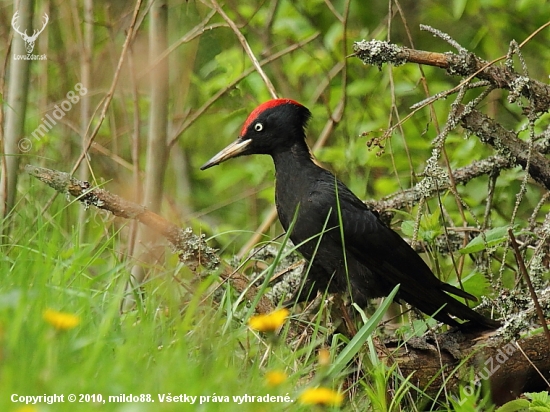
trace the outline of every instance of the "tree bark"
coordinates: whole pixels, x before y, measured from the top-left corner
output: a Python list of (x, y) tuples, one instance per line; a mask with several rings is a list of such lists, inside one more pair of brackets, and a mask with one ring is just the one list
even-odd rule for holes
[[(457, 399), (473, 393), (479, 385), (490, 388), (493, 402), (498, 405), (517, 398), (521, 393), (548, 390), (550, 377), (550, 352), (546, 338), (541, 334), (514, 341), (490, 334), (480, 335), (452, 331), (437, 336), (437, 344), (434, 339), (416, 338), (406, 344), (386, 343), (386, 358), (389, 364), (397, 363), (402, 376), (412, 375), (411, 382), (432, 396), (438, 396), (441, 401), (444, 393), (441, 389), (443, 385)], [(469, 374), (473, 370), (473, 375)]]
[[(92, 86), (92, 55), (94, 35), (93, 14), (93, 0), (85, 0), (83, 3), (83, 15), (84, 17), (82, 25), (81, 66), (80, 73), (81, 77), (80, 81), (89, 91)], [(87, 129), (91, 118), (91, 93), (87, 93), (80, 98), (80, 131), (82, 147), (86, 146)], [(83, 243), (87, 231), (85, 223), (86, 216), (85, 209), (80, 209), (78, 218), (80, 230), (79, 232), (80, 240)], [(86, 182), (89, 178), (89, 166), (90, 162), (86, 161), (80, 165), (78, 173), (79, 179)]]
[[(167, 137), (169, 90), (169, 78), (167, 56), (157, 63), (155, 68), (151, 73), (150, 79), (151, 83), (151, 100), (149, 112), (149, 133), (148, 138), (144, 188), (144, 203), (151, 211), (159, 212), (161, 207), (167, 156), (168, 156)], [(151, 62), (156, 62), (168, 47), (168, 6), (166, 1), (156, 1), (152, 3), (150, 14), (149, 43), (149, 56)], [(143, 263), (159, 262), (162, 258), (162, 252), (154, 246), (156, 235), (145, 227), (140, 227), (138, 232), (134, 255), (139, 257), (139, 261)], [(146, 270), (143, 264), (136, 264), (131, 271), (131, 278), (128, 284), (128, 290), (139, 287), (146, 276)], [(128, 293), (124, 301), (122, 309), (129, 309), (134, 303), (134, 293)]]
[[(0, 218), (3, 222), (0, 226), (0, 238), (6, 239), (9, 232), (10, 223), (7, 217), (15, 204), (20, 154), (18, 143), (24, 136), (24, 132), (28, 92), (30, 60), (16, 59), (17, 55), (27, 55), (26, 45), (21, 36), (17, 33), (13, 36), (12, 45), (12, 55), (9, 66), (9, 79), (7, 101), (5, 109), (6, 126), (4, 130), (4, 151), (0, 184)], [(19, 7), (14, 9), (14, 15), (17, 10), (19, 17), (16, 23), (21, 30), (32, 33), (32, 27), (34, 0), (19, 0)]]

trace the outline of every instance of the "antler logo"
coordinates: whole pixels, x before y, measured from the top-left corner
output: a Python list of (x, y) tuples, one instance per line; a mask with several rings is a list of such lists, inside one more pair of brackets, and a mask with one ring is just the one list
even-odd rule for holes
[(34, 30), (32, 36), (28, 36), (26, 32), (21, 32), (17, 23), (19, 15), (18, 10), (14, 15), (12, 19), (12, 26), (15, 32), (21, 35), (22, 39), (25, 41), (27, 54), (31, 54), (34, 48), (35, 42), (39, 34), (43, 31), (49, 20), (49, 18), (47, 14), (44, 15), (44, 24), (40, 30)]

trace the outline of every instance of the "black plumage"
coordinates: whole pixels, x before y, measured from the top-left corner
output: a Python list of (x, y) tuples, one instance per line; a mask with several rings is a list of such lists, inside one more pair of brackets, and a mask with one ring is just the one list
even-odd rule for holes
[(398, 297), (424, 312), (449, 325), (459, 325), (450, 315), (490, 328), (498, 327), (498, 322), (484, 317), (452, 297), (448, 293), (474, 300), (473, 296), (438, 279), (418, 254), (395, 232), (383, 224), (373, 212), (330, 172), (318, 166), (313, 160), (305, 139), (305, 127), (312, 114), (307, 108), (295, 101), (288, 99), (273, 99), (259, 106), (250, 114), (243, 127), (239, 138), (202, 166), (203, 170), (234, 157), (252, 154), (267, 154), (273, 158), (276, 172), (276, 204), (280, 222), (286, 231), (296, 217), (290, 238), (311, 266), (302, 293), (295, 297), (297, 301), (305, 300), (311, 293), (317, 291), (347, 292), (358, 305), (365, 306), (368, 299), (387, 296), (396, 285), (400, 284)]

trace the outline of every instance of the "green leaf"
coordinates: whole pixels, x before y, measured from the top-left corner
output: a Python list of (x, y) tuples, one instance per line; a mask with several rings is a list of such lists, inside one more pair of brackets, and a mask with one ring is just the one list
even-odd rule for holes
[(334, 376), (338, 374), (347, 367), (350, 360), (357, 354), (383, 317), (397, 292), (399, 288), (399, 285), (397, 285), (379, 307), (373, 315), (363, 326), (338, 356), (327, 372), (327, 376)]
[[(418, 238), (426, 242), (433, 242), (438, 235), (442, 234), (441, 226), (436, 225), (433, 221), (434, 219), (432, 215), (432, 219), (425, 219), (423, 218), (420, 226), (418, 232)], [(413, 236), (415, 222), (410, 220), (402, 222), (401, 229), (406, 236), (411, 237)], [(437, 216), (435, 218), (437, 221)]]
[(467, 1), (468, 0), (455, 0), (453, 3), (453, 8), (452, 6), (453, 12), (453, 17), (457, 20), (461, 18), (463, 14), (466, 7)]
[(496, 410), (495, 412), (513, 412), (520, 411), (526, 409), (528, 409), (530, 405), (529, 401), (525, 399), (516, 399), (505, 404)]
[(542, 411), (545, 412), (550, 412), (550, 394), (546, 391), (538, 393), (527, 393), (524, 395), (532, 401), (531, 408), (530, 410)]
[(507, 226), (503, 227), (499, 227), (489, 230), (485, 234), (485, 240), (482, 234), (478, 235), (473, 239), (463, 248), (458, 251), (463, 254), (468, 254), (478, 252), (484, 250), (488, 247), (496, 246), (500, 243), (504, 242), (508, 237), (508, 227)]
[(406, 220), (408, 221), (403, 221), (403, 223), (401, 225), (401, 230), (405, 236), (412, 237), (414, 230), (414, 221)]

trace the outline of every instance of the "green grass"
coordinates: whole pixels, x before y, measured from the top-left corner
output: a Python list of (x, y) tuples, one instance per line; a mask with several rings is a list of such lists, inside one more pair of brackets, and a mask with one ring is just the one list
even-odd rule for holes
[[(327, 332), (328, 313), (324, 307), (314, 316), (306, 320), (295, 317), (286, 322), (277, 340), (273, 341), (247, 327), (246, 320), (252, 311), (237, 302), (238, 295), (227, 286), (212, 299), (209, 287), (216, 279), (216, 273), (200, 280), (168, 254), (165, 265), (154, 268), (155, 276), (144, 284), (144, 297), (135, 310), (121, 315), (120, 307), (132, 262), (124, 257), (125, 222), (114, 222), (106, 213), (89, 209), (85, 243), (79, 241), (79, 229), (73, 223), (80, 206), (59, 196), (45, 217), (40, 214), (41, 205), (31, 199), (49, 198), (51, 192), (31, 193), (17, 206), (12, 233), (2, 247), (0, 266), (0, 411), (233, 411), (289, 411), (312, 410), (311, 406), (301, 405), (297, 398), (306, 387), (319, 384), (345, 393), (346, 400), (340, 409), (345, 411), (382, 410), (411, 410), (409, 393), (416, 391), (408, 381), (378, 360), (372, 337), (380, 318), (386, 309), (384, 305), (369, 319), (351, 341), (340, 335)], [(42, 317), (46, 308), (77, 315), (81, 320), (74, 329), (57, 330)], [(50, 405), (43, 402), (27, 410), (23, 404), (10, 402), (13, 394), (20, 396), (64, 395), (64, 402)], [(278, 403), (238, 402), (233, 396), (263, 396), (268, 395), (286, 397), (289, 402)], [(270, 370), (283, 370), (289, 378), (277, 387), (269, 387), (265, 375)], [(109, 402), (109, 396), (132, 395), (155, 402), (130, 403)], [(160, 402), (162, 396), (194, 395), (195, 403)], [(329, 349), (331, 357), (330, 365), (319, 365), (317, 353), (322, 346)], [(386, 389), (391, 381), (399, 382), (401, 388), (392, 401), (387, 399)], [(77, 403), (67, 402), (70, 394), (77, 395)], [(353, 381), (349, 376), (362, 376)], [(276, 261), (266, 271), (272, 271)]]
[[(316, 361), (315, 349), (323, 340), (323, 328), (317, 320), (317, 337), (297, 350), (284, 343), (289, 325), (285, 326), (278, 344), (270, 346), (264, 338), (247, 327), (243, 319), (236, 317), (232, 310), (234, 295), (229, 288), (216, 303), (203, 293), (213, 277), (198, 281), (191, 279), (189, 271), (176, 265), (173, 258), (167, 259), (166, 267), (157, 269), (155, 277), (144, 286), (145, 298), (134, 311), (120, 316), (119, 309), (131, 263), (123, 260), (121, 236), (105, 213), (90, 210), (87, 243), (79, 243), (79, 230), (65, 224), (81, 206), (67, 203), (61, 196), (55, 202), (58, 212), (45, 218), (39, 214), (40, 205), (23, 202), (18, 206), (10, 239), (5, 242), (0, 260), (0, 411), (15, 411), (25, 405), (11, 402), (12, 395), (64, 395), (65, 402), (49, 405), (42, 403), (30, 410), (170, 411), (175, 410), (241, 411), (299, 409), (297, 402), (282, 403), (234, 403), (233, 396), (287, 395), (289, 400), (296, 401), (300, 388), (305, 387)], [(80, 316), (80, 323), (73, 330), (58, 330), (44, 320), (43, 315), (47, 308)], [(109, 396), (121, 395), (150, 395), (155, 402), (133, 404), (109, 403)], [(284, 370), (290, 378), (278, 387), (268, 387), (264, 372), (273, 369)], [(159, 402), (162, 394), (172, 396), (187, 395), (196, 396), (195, 404)], [(78, 402), (79, 394), (102, 397), (106, 404)], [(77, 403), (68, 403), (68, 394), (77, 395)], [(229, 403), (220, 401), (213, 396), (229, 396)], [(179, 276), (187, 289), (175, 282), (172, 276)], [(333, 381), (336, 390), (340, 381)]]

